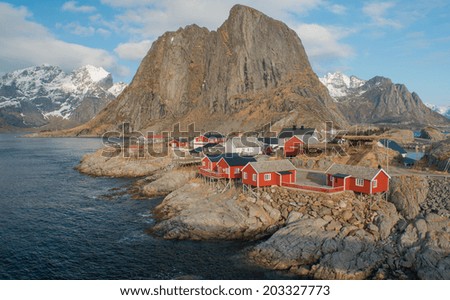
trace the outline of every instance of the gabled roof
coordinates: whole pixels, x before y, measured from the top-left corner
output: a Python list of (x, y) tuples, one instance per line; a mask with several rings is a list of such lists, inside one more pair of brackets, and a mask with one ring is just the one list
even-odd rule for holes
[(262, 147), (264, 146), (262, 142), (260, 141), (255, 137), (235, 137), (231, 138), (231, 140), (232, 144), (233, 142), (234, 147), (239, 148), (253, 148)]
[(244, 166), (248, 163), (252, 162), (256, 162), (256, 159), (252, 157), (244, 157), (234, 153), (231, 155), (229, 154), (222, 157), (221, 156), (221, 160), (223, 160), (230, 166)]
[(278, 136), (278, 138), (289, 138), (293, 136), (294, 135), (302, 136), (307, 135), (311, 135), (315, 132), (315, 128), (306, 128), (302, 126), (301, 127), (297, 127), (283, 128), (280, 132)]
[(401, 154), (407, 154), (407, 151), (402, 148), (398, 143), (393, 140), (387, 139), (380, 139), (379, 141), (383, 146), (391, 149), (400, 153)]
[(276, 172), (291, 171), (296, 169), (294, 165), (288, 160), (284, 159), (286, 160), (273, 160), (267, 161), (251, 162), (247, 165), (252, 166), (255, 171), (259, 173)]
[(379, 172), (383, 172), (389, 177), (390, 177), (383, 169), (379, 169), (366, 167), (349, 165), (337, 164), (333, 164), (326, 172), (327, 174), (331, 174), (334, 176), (335, 174), (344, 175), (350, 175), (351, 177), (364, 179), (367, 180), (372, 180), (377, 176)]

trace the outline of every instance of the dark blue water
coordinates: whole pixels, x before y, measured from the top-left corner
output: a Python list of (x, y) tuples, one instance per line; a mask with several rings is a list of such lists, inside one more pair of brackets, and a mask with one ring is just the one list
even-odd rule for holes
[(33, 139), (19, 138), (11, 134), (0, 134), (0, 279), (171, 279), (183, 276), (198, 276), (205, 279), (282, 279), (285, 275), (262, 269), (247, 263), (244, 253), (250, 243), (236, 242), (211, 242), (167, 241), (156, 238), (144, 232), (154, 223), (150, 211), (162, 199), (142, 200), (133, 200), (125, 191), (131, 180), (125, 179), (98, 178), (82, 175), (73, 169), (84, 153), (91, 152), (100, 147), (100, 139)]

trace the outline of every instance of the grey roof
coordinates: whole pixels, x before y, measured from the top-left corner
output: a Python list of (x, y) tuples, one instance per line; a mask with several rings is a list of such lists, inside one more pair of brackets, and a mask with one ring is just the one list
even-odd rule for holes
[(281, 130), (278, 136), (278, 138), (289, 138), (295, 135), (302, 136), (303, 136), (306, 134), (310, 136), (315, 132), (315, 128), (305, 128), (302, 126), (303, 127), (298, 127), (284, 128)]
[(255, 169), (255, 171), (259, 173), (274, 172), (279, 172), (295, 170), (296, 169), (294, 165), (288, 160), (284, 159), (286, 160), (275, 160), (261, 161), (248, 163)]
[(259, 147), (263, 147), (263, 143), (260, 141), (255, 137), (234, 137), (231, 139), (233, 144), (236, 148)]
[(359, 178), (368, 180), (372, 180), (377, 174), (380, 170), (381, 169), (358, 166), (349, 165), (337, 164), (333, 164), (326, 172), (326, 173), (331, 174), (338, 174), (342, 175), (343, 174), (347, 174), (355, 178)]

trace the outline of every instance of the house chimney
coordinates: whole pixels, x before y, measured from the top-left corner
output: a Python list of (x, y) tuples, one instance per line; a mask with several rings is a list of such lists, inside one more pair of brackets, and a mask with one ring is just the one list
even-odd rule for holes
[(304, 128), (304, 126), (302, 124), (301, 127), (302, 131)]
[(292, 126), (293, 130), (296, 130), (296, 125), (294, 125)]

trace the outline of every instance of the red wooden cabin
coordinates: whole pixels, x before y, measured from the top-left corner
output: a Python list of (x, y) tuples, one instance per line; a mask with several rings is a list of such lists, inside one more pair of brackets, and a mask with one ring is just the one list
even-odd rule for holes
[(226, 154), (218, 161), (217, 165), (218, 173), (226, 173), (225, 178), (237, 179), (242, 177), (241, 169), (247, 164), (251, 162), (256, 162), (256, 159), (249, 157), (243, 157), (236, 154)]
[(300, 136), (294, 135), (287, 140), (284, 145), (284, 153), (285, 157), (294, 157), (298, 155), (303, 153), (303, 149), (304, 143), (301, 138)]
[(342, 165), (338, 164), (334, 164), (326, 171), (327, 175), (327, 185), (335, 187), (343, 186), (345, 190), (349, 190), (360, 193), (371, 194), (385, 192), (389, 190), (389, 179), (391, 178), (382, 168), (378, 169), (358, 166)]
[(271, 161), (252, 162), (247, 164), (242, 170), (242, 183), (245, 184), (257, 187), (271, 186), (274, 185), (281, 186), (283, 182), (291, 183), (296, 181), (296, 169), (292, 163), (288, 160), (275, 160)]

